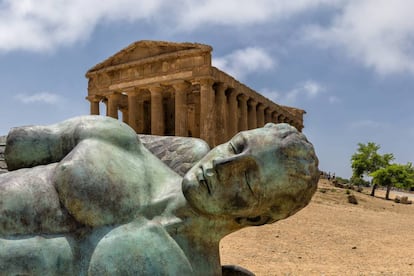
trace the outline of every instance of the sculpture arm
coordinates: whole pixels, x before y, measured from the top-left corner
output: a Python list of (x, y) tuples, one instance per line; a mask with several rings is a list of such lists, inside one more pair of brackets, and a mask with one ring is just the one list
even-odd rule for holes
[(8, 170), (16, 170), (22, 168), (26, 168), (58, 162), (64, 158), (77, 144), (86, 139), (96, 139), (111, 143), (123, 149), (130, 151), (136, 150), (139, 142), (135, 133), (130, 127), (123, 123), (108, 117), (96, 116), (85, 116), (71, 119), (54, 125), (46, 126), (30, 126), (14, 128), (8, 133), (5, 152), (5, 159), (7, 164)]

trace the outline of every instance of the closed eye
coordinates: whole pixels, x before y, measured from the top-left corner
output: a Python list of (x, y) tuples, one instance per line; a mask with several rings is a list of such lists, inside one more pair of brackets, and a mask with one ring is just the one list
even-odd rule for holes
[(234, 154), (238, 154), (236, 147), (234, 146), (232, 142), (229, 142), (229, 147), (231, 152), (232, 151)]
[(235, 154), (239, 154), (243, 152), (246, 147), (246, 145), (245, 136), (244, 138), (241, 134), (237, 135), (229, 142), (231, 149)]

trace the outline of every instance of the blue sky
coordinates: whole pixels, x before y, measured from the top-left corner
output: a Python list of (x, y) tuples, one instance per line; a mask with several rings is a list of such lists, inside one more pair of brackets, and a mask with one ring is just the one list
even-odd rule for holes
[(278, 103), (306, 109), (304, 132), (315, 147), (320, 160), (320, 169), (345, 177), (351, 177), (350, 158), (358, 143), (371, 141), (381, 144), (381, 153), (394, 153), (398, 163), (414, 162), (414, 147), (410, 144), (414, 139), (414, 18), (412, 14), (414, 2), (409, 0), (255, 0), (175, 0), (112, 0), (0, 0), (0, 134), (5, 135), (11, 127), (32, 124), (51, 124), (74, 116), (88, 114), (86, 70), (135, 41), (142, 40), (158, 40), (205, 43), (213, 47), (213, 64)]

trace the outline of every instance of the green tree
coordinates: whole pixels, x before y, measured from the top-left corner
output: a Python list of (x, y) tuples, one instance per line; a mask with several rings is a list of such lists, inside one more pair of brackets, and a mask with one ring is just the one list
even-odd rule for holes
[[(389, 154), (389, 153), (382, 155), (377, 152), (381, 148), (378, 144), (371, 142), (366, 143), (368, 144), (358, 143), (358, 148), (356, 152), (352, 155), (351, 160), (351, 165), (353, 172), (352, 179), (359, 179), (365, 176), (370, 176), (374, 172), (382, 168), (387, 167), (394, 158), (393, 154)], [(372, 187), (371, 196), (375, 196), (375, 191), (378, 185), (379, 184), (374, 183)]]
[(401, 188), (409, 188), (414, 186), (414, 169), (411, 163), (407, 163), (406, 165), (398, 164), (392, 164), (371, 173), (371, 175), (373, 178), (373, 183), (383, 186), (387, 186), (386, 197), (385, 197), (388, 201), (390, 191), (393, 186)]

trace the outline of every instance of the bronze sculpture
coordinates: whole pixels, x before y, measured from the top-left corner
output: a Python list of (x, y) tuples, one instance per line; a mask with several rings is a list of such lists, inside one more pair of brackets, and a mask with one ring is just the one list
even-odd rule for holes
[(319, 175), (317, 158), (312, 146), (300, 132), (286, 124), (268, 124), (262, 128), (242, 132), (236, 135), (227, 143), (218, 146), (205, 154), (208, 149), (200, 141), (187, 154), (191, 160), (204, 156), (182, 177), (171, 169), (144, 147), (133, 130), (126, 125), (111, 118), (96, 116), (87, 116), (73, 119), (48, 127), (26, 127), (13, 129), (8, 136), (6, 150), (6, 161), (12, 172), (0, 175), (0, 269), (12, 275), (30, 273), (37, 275), (220, 275), (222, 270), (219, 257), (219, 241), (224, 236), (245, 227), (271, 223), (290, 216), (308, 204), (315, 190)]

